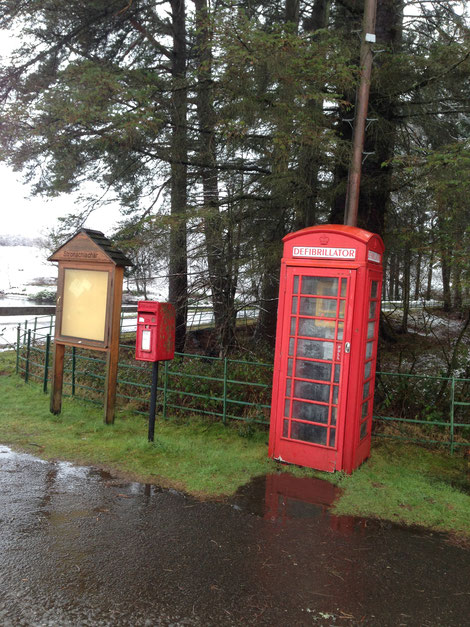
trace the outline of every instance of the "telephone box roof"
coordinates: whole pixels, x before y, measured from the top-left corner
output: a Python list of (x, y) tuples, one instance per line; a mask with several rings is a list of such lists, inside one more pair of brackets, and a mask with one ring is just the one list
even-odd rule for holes
[(295, 232), (287, 234), (283, 239), (284, 242), (289, 241), (290, 239), (299, 237), (311, 233), (326, 232), (346, 235), (359, 241), (366, 244), (373, 238), (378, 238), (383, 247), (383, 242), (379, 235), (370, 232), (360, 228), (346, 225), (323, 224), (321, 225), (311, 226)]
[[(96, 261), (109, 261), (118, 266), (132, 266), (133, 264), (122, 252), (114, 246), (110, 239), (105, 236), (102, 232), (95, 230), (82, 228), (72, 237), (55, 251), (48, 259), (50, 261), (62, 261), (73, 258), (80, 259), (79, 253), (76, 252), (77, 244), (85, 244), (88, 250), (92, 250), (98, 248), (99, 256)], [(71, 251), (69, 254), (68, 249)]]

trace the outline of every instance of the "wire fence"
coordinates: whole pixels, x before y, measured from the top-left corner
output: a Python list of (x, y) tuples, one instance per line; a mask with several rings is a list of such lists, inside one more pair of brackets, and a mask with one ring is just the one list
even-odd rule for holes
[[(222, 421), (238, 421), (269, 425), (273, 364), (177, 352), (173, 361), (164, 363), (159, 370), (157, 410), (165, 420), (190, 415), (199, 415)], [(461, 447), (470, 448), (470, 379), (377, 372), (376, 381), (373, 435), (429, 445), (445, 445), (452, 452)], [(152, 364), (134, 360), (136, 316), (127, 314), (122, 318), (117, 395), (117, 406), (135, 412), (148, 415), (150, 397)], [(41, 383), (44, 393), (48, 391), (52, 367), (53, 320), (50, 316), (36, 319), (28, 329), (27, 323), (17, 328), (16, 370), (26, 381), (35, 380)], [(64, 393), (97, 404), (103, 404), (106, 360), (96, 356), (98, 352), (80, 348), (67, 347), (64, 366)]]

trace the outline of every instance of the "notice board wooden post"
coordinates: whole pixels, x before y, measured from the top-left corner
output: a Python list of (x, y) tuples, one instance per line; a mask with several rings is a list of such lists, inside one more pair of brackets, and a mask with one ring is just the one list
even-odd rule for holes
[(112, 288), (111, 323), (111, 335), (109, 348), (107, 354), (104, 406), (104, 419), (107, 424), (112, 424), (114, 420), (117, 379), (119, 355), (120, 323), (122, 294), (123, 272), (123, 267), (118, 267), (115, 272), (114, 279), (114, 284)]
[(57, 291), (54, 362), (50, 409), (52, 413), (57, 414), (61, 412), (65, 350), (67, 346), (90, 349), (106, 353), (106, 371), (104, 397), (104, 421), (109, 424), (114, 423), (114, 418), (119, 352), (120, 320), (124, 267), (132, 264), (101, 232), (88, 229), (82, 229), (49, 257), (49, 261), (57, 261), (59, 265), (58, 287)]
[(62, 399), (63, 377), (65, 346), (64, 344), (54, 343), (53, 372), (52, 375), (52, 385), (50, 401), (50, 411), (54, 414), (60, 414), (61, 411)]

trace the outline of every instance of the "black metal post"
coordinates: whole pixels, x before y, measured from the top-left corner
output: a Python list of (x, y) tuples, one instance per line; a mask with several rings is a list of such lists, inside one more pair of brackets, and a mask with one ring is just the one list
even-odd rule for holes
[(152, 379), (151, 393), (149, 413), (149, 417), (148, 442), (154, 442), (155, 417), (156, 409), (157, 390), (158, 378), (158, 367), (159, 361), (153, 362)]

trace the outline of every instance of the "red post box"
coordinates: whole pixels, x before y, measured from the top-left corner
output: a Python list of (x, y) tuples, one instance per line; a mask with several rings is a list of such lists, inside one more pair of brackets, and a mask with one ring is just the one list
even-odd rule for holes
[(284, 252), (281, 269), (270, 431), (269, 455), (278, 460), (331, 472), (342, 470), (350, 473), (369, 456), (381, 298), (383, 243), (379, 236), (358, 228), (340, 225), (324, 225), (307, 228), (284, 237)]
[(136, 349), (135, 358), (138, 360), (154, 362), (169, 360), (173, 359), (175, 348), (175, 308), (169, 303), (164, 303), (153, 301), (138, 301)]

